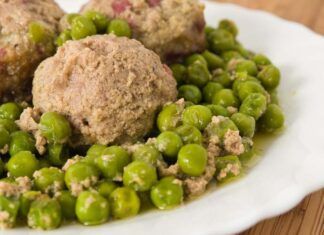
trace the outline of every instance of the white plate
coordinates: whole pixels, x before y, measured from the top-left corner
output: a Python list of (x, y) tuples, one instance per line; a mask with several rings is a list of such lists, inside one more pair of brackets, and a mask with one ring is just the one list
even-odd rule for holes
[[(205, 195), (201, 198), (175, 210), (164, 212), (155, 211), (122, 221), (112, 222), (96, 227), (83, 227), (79, 225), (64, 226), (58, 230), (46, 233), (63, 235), (68, 234), (116, 234), (121, 235), (138, 234), (171, 235), (175, 234), (198, 235), (237, 233), (253, 225), (259, 221), (282, 213), (292, 208), (308, 194), (324, 186), (324, 85), (324, 39), (299, 24), (286, 21), (264, 12), (246, 9), (233, 5), (226, 4), (206, 3), (206, 16), (208, 24), (215, 25), (221, 18), (230, 18), (237, 22), (240, 30), (240, 41), (250, 49), (268, 55), (276, 65), (280, 67), (283, 77), (280, 89), (280, 99), (286, 115), (286, 129), (283, 134), (269, 143), (264, 152), (261, 161), (242, 179)], [(84, 0), (76, 0), (70, 1), (58, 0), (66, 11), (76, 11)], [(22, 228), (0, 232), (2, 234), (43, 234), (43, 232), (38, 232)]]

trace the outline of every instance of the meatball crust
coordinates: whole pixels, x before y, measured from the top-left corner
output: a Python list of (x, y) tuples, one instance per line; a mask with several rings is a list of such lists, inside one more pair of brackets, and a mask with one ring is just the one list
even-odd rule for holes
[(40, 1), (36, 0), (0, 0), (0, 101), (16, 98), (20, 100), (26, 99), (30, 94), (30, 87), (33, 74), (36, 68), (41, 61), (54, 53), (54, 48), (53, 41), (44, 43), (34, 43), (30, 38), (28, 31), (30, 23), (37, 23), (42, 25), (54, 37), (58, 30), (58, 22), (64, 13), (53, 0), (44, 0)]
[(155, 51), (160, 56), (163, 61), (168, 61), (176, 59), (177, 57), (187, 55), (204, 49), (205, 45), (205, 38), (204, 29), (205, 23), (203, 11), (205, 7), (197, 0), (91, 0), (80, 11), (85, 12), (89, 10), (93, 10), (101, 12), (112, 18), (121, 18), (127, 20), (131, 26), (133, 31), (133, 37), (142, 42), (146, 47)]
[(98, 143), (103, 144), (113, 143), (118, 144), (133, 142), (144, 136), (152, 129), (156, 113), (166, 102), (174, 101), (177, 96), (176, 83), (168, 67), (162, 64), (158, 56), (153, 52), (147, 49), (139, 41), (122, 37), (118, 38), (113, 35), (97, 35), (77, 41), (69, 41), (57, 50), (56, 55), (43, 61), (36, 71), (33, 83), (33, 101), (35, 108), (39, 108), (42, 112), (55, 111), (65, 115), (70, 121), (74, 129), (73, 144), (78, 145)]

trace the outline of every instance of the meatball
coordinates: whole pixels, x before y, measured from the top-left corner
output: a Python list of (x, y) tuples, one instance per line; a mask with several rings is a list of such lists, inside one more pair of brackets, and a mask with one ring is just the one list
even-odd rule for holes
[(156, 113), (166, 102), (174, 101), (177, 96), (176, 83), (167, 66), (162, 64), (159, 57), (154, 52), (147, 49), (139, 42), (133, 39), (111, 35), (97, 35), (77, 41), (69, 41), (57, 50), (57, 54), (41, 63), (35, 73), (33, 84), (33, 101), (35, 108), (39, 108), (42, 112), (55, 111), (65, 115), (70, 121), (75, 130), (72, 139), (73, 145), (80, 145), (97, 143), (104, 144), (114, 143), (119, 144), (134, 142), (145, 135), (152, 129)]
[[(57, 31), (59, 19), (65, 14), (53, 0), (9, 0), (0, 0), (0, 101), (16, 98), (24, 99), (26, 95), (30, 95), (30, 87), (33, 74), (39, 63), (45, 58), (52, 55), (54, 51), (53, 39)], [(40, 25), (46, 32), (48, 36), (47, 40), (40, 42), (33, 40), (29, 33), (29, 28), (31, 24)]]
[(205, 23), (203, 11), (205, 7), (196, 0), (109, 0), (90, 0), (90, 2), (83, 7), (81, 11), (85, 12), (89, 10), (93, 10), (101, 12), (112, 18), (121, 18), (127, 20), (131, 26), (133, 31), (133, 37), (142, 42), (146, 47), (155, 51), (160, 56), (163, 61), (168, 61), (173, 60), (179, 57), (203, 50), (205, 46), (205, 38), (204, 29)]

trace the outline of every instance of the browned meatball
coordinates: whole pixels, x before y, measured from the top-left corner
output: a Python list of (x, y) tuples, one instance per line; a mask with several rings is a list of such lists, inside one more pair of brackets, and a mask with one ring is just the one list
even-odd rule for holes
[(30, 96), (30, 87), (31, 81), (34, 71), (40, 62), (45, 58), (53, 54), (54, 50), (53, 40), (45, 41), (41, 43), (36, 43), (32, 41), (28, 33), (29, 25), (36, 22), (44, 27), (53, 38), (56, 34), (59, 20), (63, 15), (63, 11), (59, 7), (53, 0), (4, 0), (0, 0), (0, 101), (13, 98), (24, 99), (26, 94)]
[(131, 26), (133, 31), (133, 37), (139, 40), (148, 48), (153, 50), (160, 55), (162, 60), (171, 60), (177, 57), (190, 54), (204, 49), (205, 45), (205, 41), (204, 30), (205, 22), (203, 13), (204, 7), (198, 0), (114, 0), (89, 0), (91, 1), (82, 8), (82, 13), (92, 9), (103, 13), (112, 18), (121, 18), (127, 20)]
[(112, 35), (99, 35), (76, 41), (69, 41), (59, 48), (56, 55), (43, 61), (36, 71), (33, 83), (33, 101), (35, 108), (39, 108), (42, 112), (55, 111), (67, 116), (74, 128), (74, 145), (99, 143), (104, 144), (133, 142), (144, 136), (152, 129), (156, 113), (166, 102), (174, 101), (177, 96), (176, 83), (170, 72), (168, 67), (162, 64), (158, 56), (153, 52), (147, 49), (138, 41), (122, 37), (118, 38)]

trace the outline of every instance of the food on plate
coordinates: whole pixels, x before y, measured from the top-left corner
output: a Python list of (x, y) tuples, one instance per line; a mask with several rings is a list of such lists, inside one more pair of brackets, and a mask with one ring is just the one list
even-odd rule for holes
[[(81, 224), (87, 226), (102, 224), (112, 219), (116, 220), (135, 216), (145, 209), (153, 207), (163, 210), (171, 209), (200, 196), (213, 184), (219, 186), (233, 181), (243, 176), (255, 154), (254, 139), (257, 132), (275, 133), (284, 127), (284, 115), (279, 103), (276, 89), (280, 83), (280, 71), (265, 55), (252, 53), (237, 41), (238, 29), (234, 22), (226, 19), (221, 21), (217, 28), (204, 27), (200, 3), (193, 1), (160, 0), (156, 1), (115, 0), (105, 2), (92, 0), (84, 9), (82, 14), (67, 14), (60, 21), (61, 34), (56, 38), (57, 51), (55, 55), (44, 60), (37, 68), (33, 82), (33, 104), (7, 102), (0, 105), (0, 228), (11, 228), (22, 222), (35, 229), (49, 230), (57, 228), (67, 221), (77, 220)], [(178, 55), (185, 55), (175, 63), (169, 60), (170, 68), (161, 62), (160, 57), (130, 36), (140, 39), (145, 45), (159, 53), (162, 59), (168, 59), (171, 51)], [(167, 38), (162, 34), (157, 44), (150, 45), (150, 40), (155, 41), (164, 28), (170, 34)], [(154, 20), (169, 15), (169, 20), (156, 25)], [(103, 13), (87, 10), (98, 6)], [(203, 37), (200, 33), (197, 24), (204, 29)], [(198, 52), (205, 44), (209, 46), (204, 51)], [(192, 27), (176, 30), (172, 27)], [(165, 22), (172, 23), (166, 29)], [(144, 28), (149, 25), (158, 29)]]
[(0, 91), (0, 100), (13, 100), (11, 99), (21, 100), (30, 99), (30, 91), (33, 74), (39, 63), (44, 59), (52, 55), (55, 51), (54, 40), (58, 31), (58, 24), (60, 19), (63, 15), (63, 11), (59, 7), (54, 0), (45, 0), (41, 1), (31, 0), (27, 1), (17, 0), (6, 1), (2, 0), (0, 2)]
[(132, 31), (132, 36), (143, 43), (146, 47), (155, 51), (164, 60), (174, 59), (179, 57), (204, 50), (205, 46), (205, 36), (204, 32), (205, 22), (203, 12), (204, 6), (196, 0), (150, 0), (146, 1), (140, 0), (91, 0), (83, 7), (81, 12), (85, 13), (89, 11), (98, 11), (105, 15), (110, 19), (122, 19), (127, 21), (131, 27)]
[(175, 100), (177, 95), (176, 84), (168, 67), (162, 64), (159, 58), (156, 54), (142, 46), (139, 42), (122, 37), (116, 37), (112, 35), (99, 35), (76, 41), (69, 41), (62, 46), (54, 56), (42, 62), (36, 71), (33, 83), (33, 105), (42, 112), (54, 111), (67, 117), (73, 128), (73, 141), (77, 144), (92, 144), (97, 143), (101, 144), (134, 142), (148, 134), (153, 126), (156, 113), (165, 103)]

